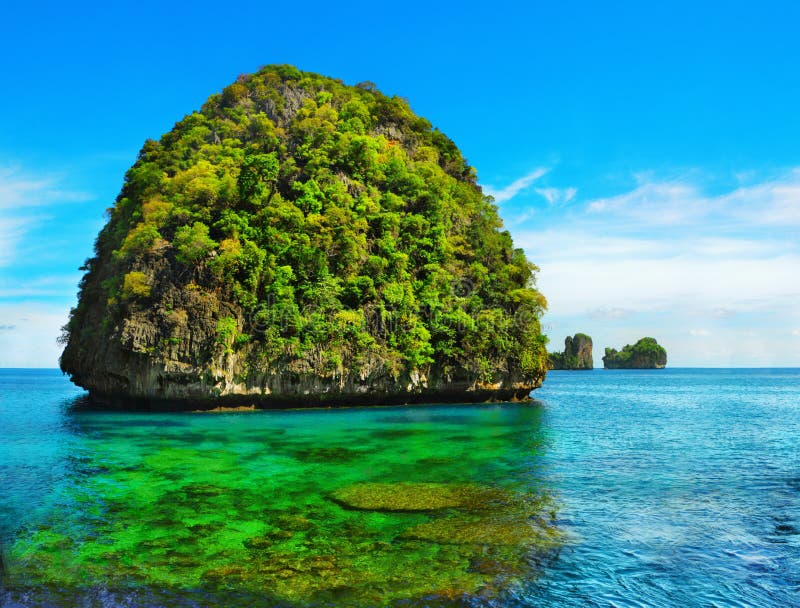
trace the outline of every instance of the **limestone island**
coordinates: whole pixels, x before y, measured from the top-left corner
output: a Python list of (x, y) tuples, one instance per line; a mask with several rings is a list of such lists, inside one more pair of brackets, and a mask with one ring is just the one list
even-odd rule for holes
[(582, 333), (577, 333), (574, 337), (567, 336), (565, 339), (565, 348), (563, 352), (554, 352), (549, 354), (549, 364), (551, 369), (558, 370), (593, 370), (592, 340), (590, 336)]
[(656, 342), (655, 338), (646, 337), (641, 339), (633, 345), (625, 345), (621, 351), (606, 347), (603, 359), (605, 369), (660, 369), (665, 367), (667, 362), (667, 354), (665, 349)]
[(475, 174), (453, 142), (425, 119), (414, 114), (404, 98), (385, 96), (370, 82), (354, 86), (288, 66), (268, 66), (235, 81), (178, 122), (170, 132), (144, 144), (95, 243), (94, 256), (85, 263), (78, 301), (63, 332), (60, 368), (98, 404), (195, 409), (526, 399), (545, 377), (548, 358), (539, 320), (547, 302), (535, 287), (535, 268), (504, 228), (492, 199), (482, 193)]

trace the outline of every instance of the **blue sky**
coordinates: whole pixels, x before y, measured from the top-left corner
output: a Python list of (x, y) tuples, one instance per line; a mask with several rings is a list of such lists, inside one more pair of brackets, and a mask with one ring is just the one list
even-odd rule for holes
[(792, 2), (559, 2), (520, 3), (312, 3), (184, 3), (68, 3), (7, 6), (0, 46), (3, 93), (0, 97), (0, 366), (56, 366), (59, 349), (55, 339), (75, 296), (80, 267), (144, 139), (160, 135), (239, 74), (269, 63), (289, 63), (354, 83), (371, 79), (386, 93), (401, 95), (456, 142), (478, 172), (480, 182), (495, 195), (509, 230), (541, 268), (539, 283), (551, 306), (544, 322), (555, 346), (577, 330), (593, 335), (598, 362), (604, 346), (618, 346), (649, 334), (668, 347), (671, 366), (800, 366), (800, 70), (800, 4)]

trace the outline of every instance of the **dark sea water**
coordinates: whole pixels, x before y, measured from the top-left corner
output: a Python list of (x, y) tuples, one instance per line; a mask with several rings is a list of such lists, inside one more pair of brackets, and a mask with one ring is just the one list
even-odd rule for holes
[(800, 606), (800, 370), (671, 370), (551, 372), (533, 404), (428, 406), (218, 414), (93, 412), (79, 409), (81, 392), (53, 370), (0, 370), (0, 546), (4, 569), (0, 604), (11, 606), (214, 606), (463, 605), (486, 606)]

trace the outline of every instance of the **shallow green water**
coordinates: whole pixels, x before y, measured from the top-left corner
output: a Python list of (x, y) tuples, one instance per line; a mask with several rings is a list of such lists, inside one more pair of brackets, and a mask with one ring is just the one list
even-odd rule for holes
[[(645, 608), (797, 606), (800, 587), (800, 370), (664, 370), (550, 372), (535, 405), (420, 407), (236, 414), (116, 414), (79, 412), (69, 407), (82, 394), (55, 370), (0, 370), (0, 550), (8, 572), (0, 577), (0, 606), (117, 607), (469, 605), (475, 608), (609, 606)], [(420, 505), (438, 509), (413, 512)]]
[[(6, 532), (7, 586), (20, 593), (30, 589), (45, 601), (65, 604), (77, 595), (103, 589), (115, 594), (133, 593), (134, 603), (199, 602), (203, 605), (262, 602), (380, 605), (401, 601), (416, 603), (447, 602), (503, 596), (518, 580), (535, 578), (538, 561), (550, 554), (560, 541), (551, 523), (557, 503), (537, 484), (546, 443), (541, 424), (542, 410), (536, 405), (464, 406), (213, 414), (149, 414), (64, 411), (48, 442), (53, 468), (27, 480), (33, 510), (15, 505), (19, 526)], [(423, 501), (399, 512), (368, 504), (360, 510), (336, 500), (336, 494), (366, 481), (400, 485), (371, 486), (387, 500)], [(469, 495), (463, 505), (425, 505), (429, 491)], [(25, 476), (19, 462), (9, 470)]]

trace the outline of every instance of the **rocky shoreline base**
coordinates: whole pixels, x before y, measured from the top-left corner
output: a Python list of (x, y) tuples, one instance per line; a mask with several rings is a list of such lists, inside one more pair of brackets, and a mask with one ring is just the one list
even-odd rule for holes
[(75, 409), (94, 410), (224, 412), (267, 410), (336, 408), (341, 407), (373, 407), (430, 404), (518, 403), (531, 401), (530, 390), (524, 389), (453, 391), (435, 391), (411, 394), (337, 394), (299, 395), (229, 395), (212, 398), (181, 398), (135, 397), (120, 395), (89, 394), (75, 404)]

